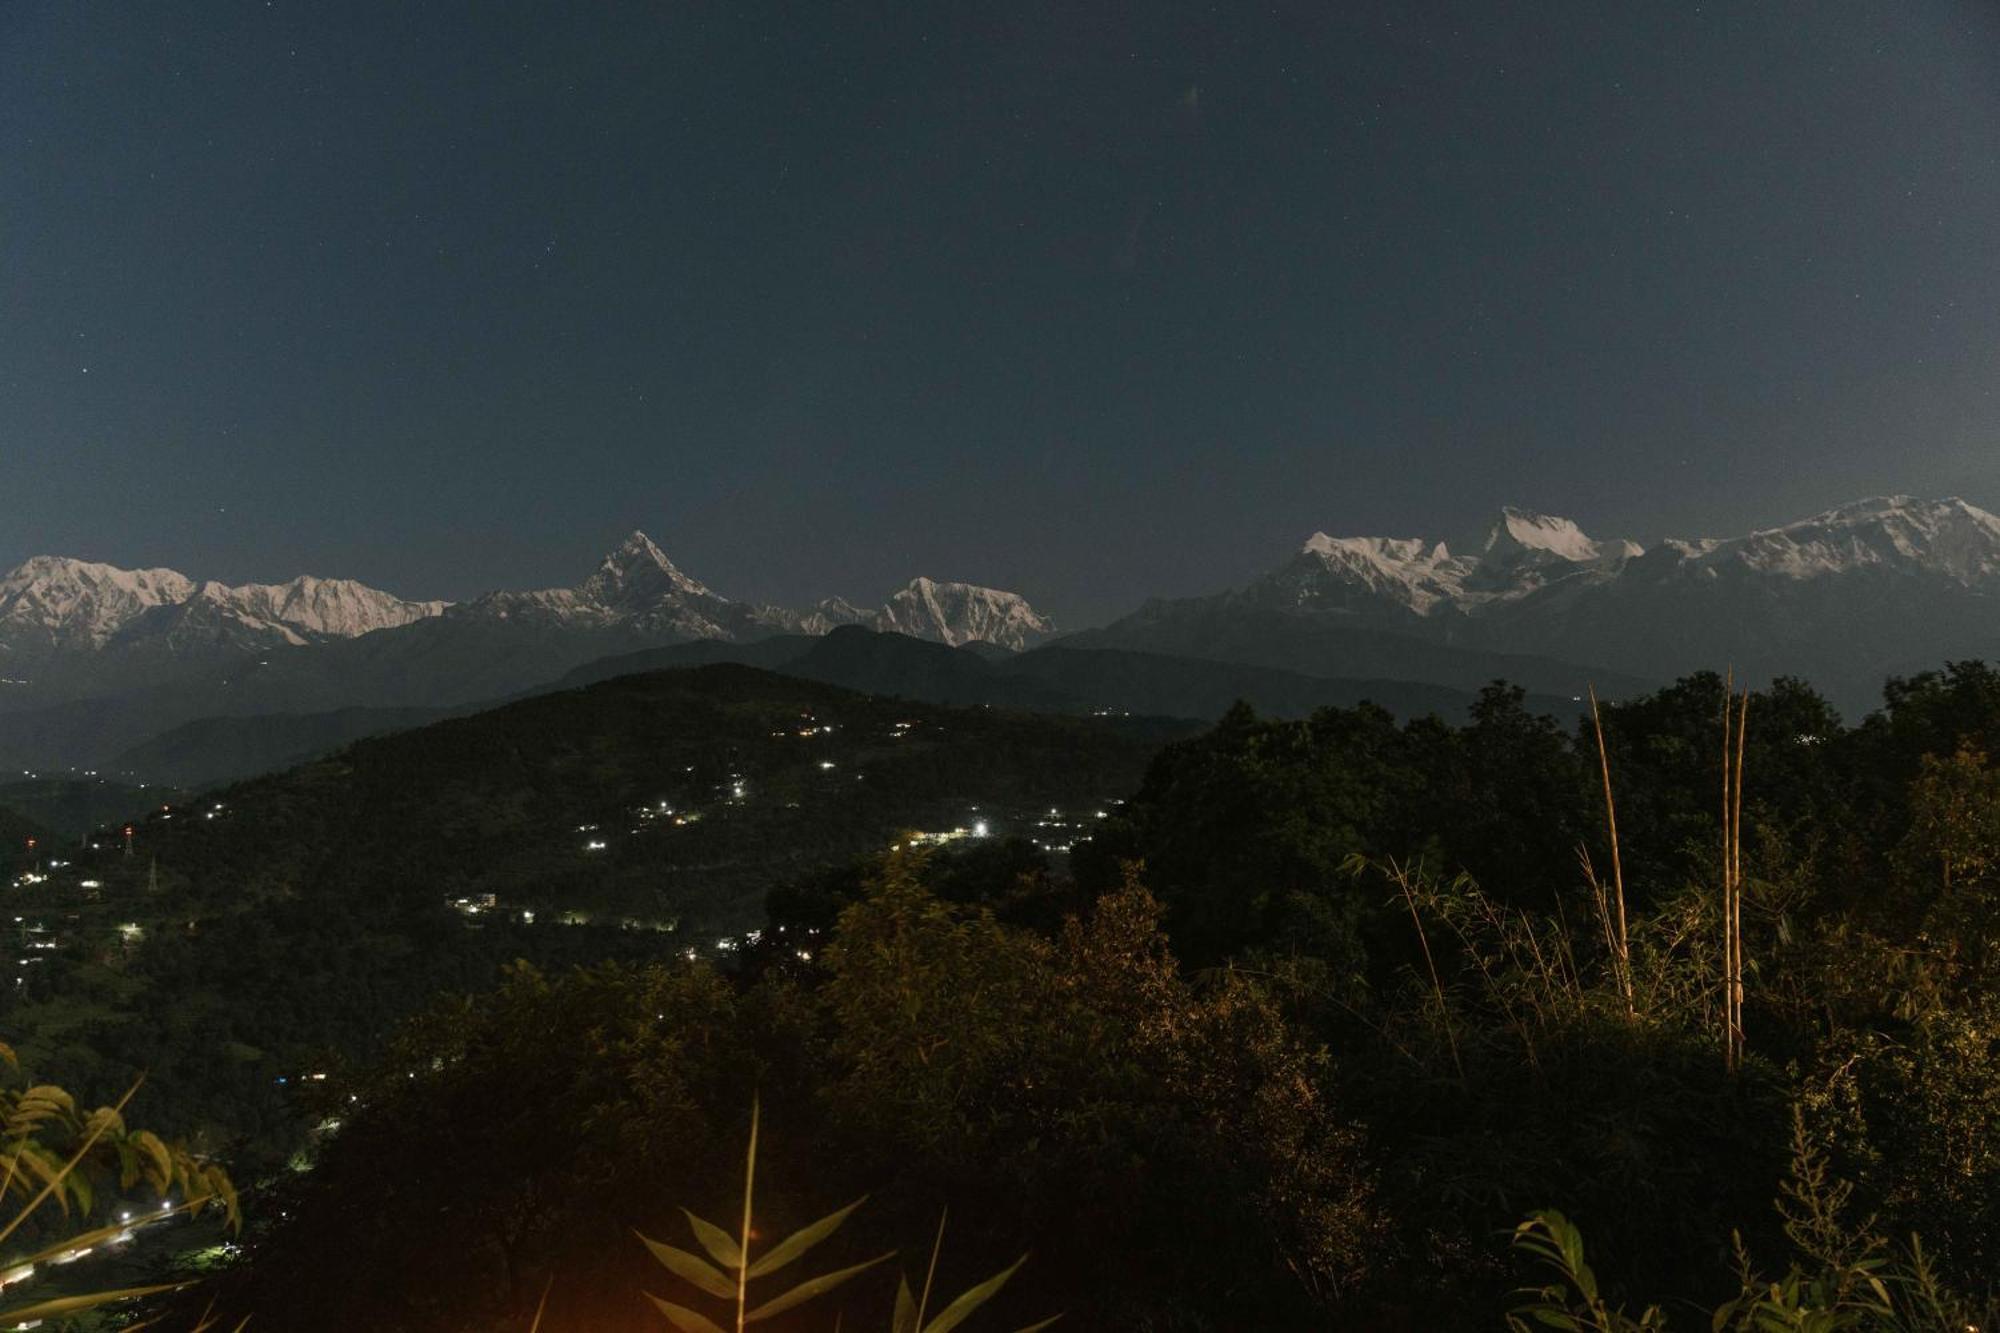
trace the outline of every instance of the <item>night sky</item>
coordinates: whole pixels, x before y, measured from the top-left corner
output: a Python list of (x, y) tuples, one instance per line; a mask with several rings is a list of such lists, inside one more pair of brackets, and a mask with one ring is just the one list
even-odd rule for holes
[(635, 525), (725, 594), (798, 603), (832, 593), (873, 601), (916, 572), (1016, 588), (1072, 626), (1112, 616), (1149, 595), (1214, 591), (1266, 567), (1312, 530), (1456, 536), (1503, 502), (1568, 513), (1602, 536), (1732, 532), (1888, 490), (2000, 502), (2000, 7), (1986, 3), (1532, 4), (805, 3), (801, 5), (16, 0), (0, 5), (0, 567), (48, 551), (234, 579), (344, 573), (414, 596), (572, 582)]

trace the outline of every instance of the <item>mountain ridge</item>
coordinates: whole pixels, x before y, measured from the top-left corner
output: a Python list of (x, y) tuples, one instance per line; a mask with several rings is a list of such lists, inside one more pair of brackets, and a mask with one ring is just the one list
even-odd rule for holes
[(1505, 507), (1482, 535), (1457, 547), (1433, 538), (1311, 535), (1282, 564), (1236, 589), (1204, 597), (1151, 600), (1110, 624), (1065, 635), (1018, 593), (919, 575), (872, 609), (835, 596), (801, 610), (731, 599), (682, 569), (644, 532), (631, 532), (570, 587), (488, 592), (456, 603), (410, 600), (349, 580), (305, 576), (283, 583), (230, 585), (159, 568), (134, 570), (64, 557), (36, 556), (0, 577), (0, 761), (29, 766), (99, 763), (180, 724), (202, 719), (366, 709), (445, 708), (532, 691), (593, 660), (698, 640), (738, 645), (859, 626), (999, 658), (1050, 645), (1131, 652), (1295, 673), (1316, 679), (1364, 679), (1474, 691), (1499, 677), (1560, 701), (1594, 688), (1609, 698), (1649, 688), (1696, 669), (1732, 667), (1746, 679), (1805, 676), (1850, 714), (1874, 705), (1884, 680), (1964, 658), (2000, 659), (2000, 518), (1963, 498), (1872, 497), (1730, 538), (1674, 538), (1652, 543), (1594, 537), (1575, 521), (1525, 508)]

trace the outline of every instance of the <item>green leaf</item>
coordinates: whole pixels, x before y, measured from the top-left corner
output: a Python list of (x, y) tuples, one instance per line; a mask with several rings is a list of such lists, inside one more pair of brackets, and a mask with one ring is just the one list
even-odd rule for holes
[(917, 1333), (917, 1312), (915, 1299), (906, 1276), (900, 1276), (892, 1323), (892, 1333)]
[(736, 1285), (720, 1271), (692, 1253), (653, 1240), (635, 1231), (639, 1238), (665, 1268), (709, 1294), (730, 1300), (736, 1296)]
[(686, 1333), (724, 1333), (720, 1327), (696, 1311), (669, 1302), (645, 1292), (647, 1297), (675, 1327)]
[(733, 1271), (742, 1267), (742, 1251), (736, 1240), (718, 1227), (682, 1208), (698, 1240), (708, 1252), (725, 1270)]
[(767, 1275), (794, 1261), (832, 1234), (865, 1201), (866, 1195), (851, 1204), (799, 1230), (775, 1246), (749, 1267), (748, 1276), (752, 1279)]
[(745, 1322), (757, 1322), (776, 1315), (836, 1287), (858, 1274), (892, 1257), (893, 1250), (857, 1265), (808, 1280), (751, 1311), (744, 1318)]
[(926, 1326), (921, 1333), (947, 1333), (968, 1318), (982, 1305), (996, 1294), (1025, 1262), (1028, 1256), (1024, 1255), (1008, 1268), (963, 1293)]

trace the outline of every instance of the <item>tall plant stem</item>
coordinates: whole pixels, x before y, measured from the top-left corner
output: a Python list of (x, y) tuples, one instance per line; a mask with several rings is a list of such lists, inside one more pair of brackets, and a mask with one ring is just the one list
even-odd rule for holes
[(1742, 1023), (1745, 962), (1741, 917), (1743, 878), (1741, 862), (1742, 812), (1748, 708), (1750, 703), (1750, 692), (1747, 688), (1742, 695), (1737, 721), (1735, 773), (1731, 823), (1731, 877), (1733, 888), (1731, 907), (1730, 933), (1734, 942), (1731, 1008), (1737, 1061), (1739, 1066), (1745, 1052), (1745, 1035)]
[(747, 1294), (747, 1280), (750, 1263), (750, 1247), (752, 1224), (752, 1199), (760, 1114), (760, 1099), (753, 1096), (752, 1120), (747, 1151), (738, 1267), (736, 1333), (743, 1333), (746, 1326)]
[(1455, 1068), (1462, 1084), (1465, 1077), (1448, 1005), (1443, 992), (1440, 978), (1410, 883), (1410, 877), (1407, 868), (1391, 864), (1391, 870), (1411, 915), (1427, 965)]
[(1725, 1067), (1733, 1071), (1735, 1065), (1732, 976), (1734, 938), (1731, 926), (1733, 894), (1732, 852), (1733, 830), (1732, 822), (1734, 686), (1732, 670), (1726, 675), (1722, 715), (1722, 796), (1721, 819), (1722, 844), (1720, 857), (1722, 894), (1720, 916), (1722, 927), (1721, 986), (1721, 1023), (1725, 1044)]
[(1600, 763), (1612, 863), (1615, 904), (1615, 951), (1618, 982), (1630, 1018), (1635, 1016), (1634, 996), (1631, 972), (1625, 895), (1622, 874), (1622, 865), (1607, 747), (1594, 685), (1588, 688), (1591, 713)]

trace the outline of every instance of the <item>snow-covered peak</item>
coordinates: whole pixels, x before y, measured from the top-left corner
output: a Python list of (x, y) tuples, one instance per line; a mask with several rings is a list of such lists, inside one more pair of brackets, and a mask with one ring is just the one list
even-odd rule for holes
[(195, 583), (177, 572), (164, 569), (126, 570), (105, 564), (63, 557), (34, 557), (0, 579), (0, 641), (30, 649), (96, 649), (108, 642), (124, 624), (158, 607), (180, 602), (195, 592)]
[(1475, 562), (1453, 555), (1445, 543), (1414, 538), (1336, 537), (1318, 531), (1306, 541), (1294, 560), (1262, 581), (1252, 591), (1259, 599), (1297, 608), (1343, 611), (1367, 611), (1372, 603), (1385, 603), (1426, 616), (1443, 604), (1458, 601)]
[(838, 627), (849, 625), (872, 625), (878, 613), (856, 605), (841, 596), (833, 596), (821, 600), (810, 610), (797, 617), (796, 627), (799, 632), (810, 634), (825, 634)]
[(34, 557), (0, 578), (0, 643), (23, 650), (68, 652), (100, 649), (118, 639), (157, 633), (177, 643), (225, 629), (232, 641), (300, 644), (320, 639), (349, 637), (439, 614), (444, 602), (411, 602), (351, 580), (301, 577), (284, 584), (233, 586), (214, 581), (199, 582), (168, 569), (125, 570), (111, 565), (63, 557)]
[(1587, 536), (1575, 522), (1569, 519), (1506, 506), (1489, 531), (1482, 549), (1483, 559), (1516, 562), (1524, 558), (1552, 558), (1579, 564), (1592, 562), (1611, 556), (1630, 556), (1643, 553), (1638, 543), (1622, 540), (1600, 542)]
[(0, 633), (10, 638), (28, 633), (41, 641), (40, 647), (101, 647), (123, 624), (153, 608), (183, 601), (196, 590), (192, 579), (169, 569), (124, 570), (110, 565), (65, 557), (37, 556), (0, 577)]
[(980, 640), (1019, 651), (1053, 634), (1055, 626), (1018, 594), (960, 582), (943, 582), (920, 576), (892, 595), (873, 619), (874, 628), (957, 646)]
[(595, 603), (617, 609), (669, 597), (711, 598), (715, 596), (706, 586), (683, 573), (645, 533), (635, 530), (601, 560), (597, 571), (577, 591)]
[(1593, 540), (1570, 520), (1508, 507), (1489, 530), (1475, 555), (1456, 555), (1445, 542), (1416, 538), (1336, 537), (1317, 531), (1290, 562), (1250, 587), (1246, 595), (1260, 604), (1288, 609), (1355, 615), (1431, 617), (1447, 611), (1482, 612), (1495, 603), (1520, 599), (1558, 580), (1606, 578), (1618, 564), (1642, 550), (1635, 542)]
[(489, 593), (450, 610), (453, 620), (506, 621), (568, 630), (625, 632), (664, 642), (711, 638), (735, 641), (796, 628), (797, 613), (731, 601), (681, 571), (645, 533), (634, 531), (599, 561), (596, 570), (575, 587)]
[(1897, 495), (1859, 500), (1780, 527), (1756, 531), (1734, 539), (1675, 543), (1685, 562), (1718, 573), (1731, 568), (1758, 574), (1802, 580), (1866, 569), (1937, 576), (1968, 586), (2000, 580), (2000, 517), (1955, 496), (1933, 501)]
[(403, 625), (440, 614), (448, 604), (439, 600), (409, 601), (350, 579), (331, 579), (305, 575), (280, 584), (248, 584), (228, 590), (234, 603), (248, 613), (320, 638), (346, 638)]
[(838, 595), (826, 598), (815, 604), (814, 612), (824, 616), (830, 621), (837, 624), (854, 624), (869, 619), (872, 613)]

